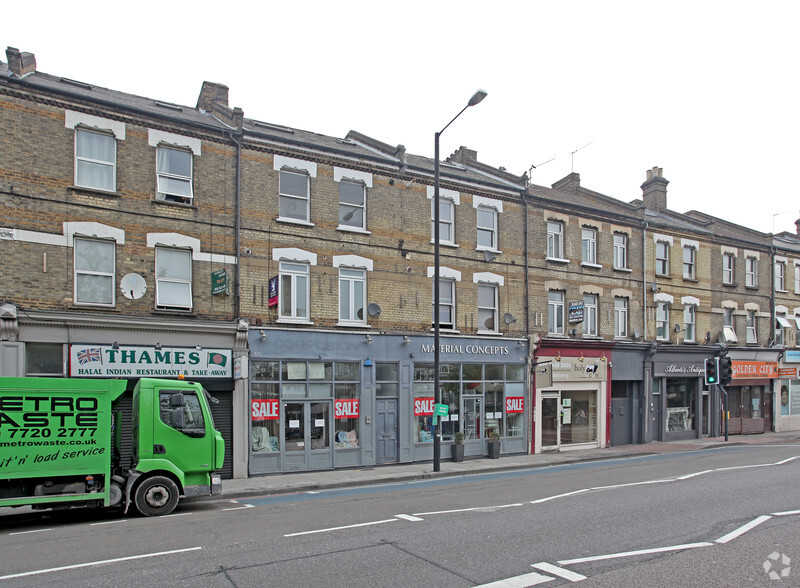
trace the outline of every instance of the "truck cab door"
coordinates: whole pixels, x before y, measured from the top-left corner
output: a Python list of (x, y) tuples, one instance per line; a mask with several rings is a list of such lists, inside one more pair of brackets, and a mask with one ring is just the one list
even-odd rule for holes
[(159, 409), (154, 411), (153, 440), (153, 459), (167, 459), (186, 474), (186, 484), (203, 483), (198, 480), (192, 480), (192, 474), (205, 474), (214, 469), (214, 438), (211, 418), (206, 402), (198, 395), (198, 391), (193, 389), (173, 389), (165, 388), (158, 390)]

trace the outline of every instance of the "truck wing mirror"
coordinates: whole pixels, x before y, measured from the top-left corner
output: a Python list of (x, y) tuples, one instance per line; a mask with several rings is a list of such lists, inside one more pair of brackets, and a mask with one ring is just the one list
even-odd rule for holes
[(179, 430), (184, 428), (185, 424), (184, 416), (182, 408), (179, 407), (172, 410), (170, 416), (170, 425), (174, 428)]
[(184, 402), (184, 398), (182, 393), (174, 393), (170, 395), (170, 406), (175, 407), (179, 407), (183, 406)]

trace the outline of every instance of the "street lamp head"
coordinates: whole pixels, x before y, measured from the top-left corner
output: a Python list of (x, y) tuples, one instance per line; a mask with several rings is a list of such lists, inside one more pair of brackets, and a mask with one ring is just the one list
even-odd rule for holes
[(487, 92), (479, 89), (470, 99), (468, 103), (468, 107), (474, 106), (481, 102), (487, 95)]

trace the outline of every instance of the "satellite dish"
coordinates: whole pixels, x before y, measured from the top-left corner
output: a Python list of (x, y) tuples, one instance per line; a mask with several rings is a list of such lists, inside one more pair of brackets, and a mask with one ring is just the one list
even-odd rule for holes
[(496, 256), (493, 252), (488, 250), (483, 251), (485, 262), (493, 262)]
[(374, 303), (370, 303), (367, 308), (367, 310), (368, 314), (372, 317), (378, 317), (381, 313), (381, 308), (378, 304)]
[(126, 298), (134, 300), (141, 298), (146, 291), (146, 283), (144, 279), (141, 275), (134, 273), (130, 273), (123, 276), (120, 281), (120, 289), (122, 293)]
[(516, 320), (513, 316), (513, 315), (509, 313), (505, 313), (503, 317), (503, 319), (506, 325), (509, 325), (515, 322)]

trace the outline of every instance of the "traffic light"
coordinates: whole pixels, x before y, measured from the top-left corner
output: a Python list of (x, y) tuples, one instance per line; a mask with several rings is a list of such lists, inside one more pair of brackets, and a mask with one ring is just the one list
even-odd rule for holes
[(732, 360), (726, 356), (718, 358), (718, 372), (719, 384), (726, 385), (730, 384), (732, 377)]
[(707, 385), (714, 385), (719, 384), (719, 358), (715, 357), (705, 358), (705, 381)]

